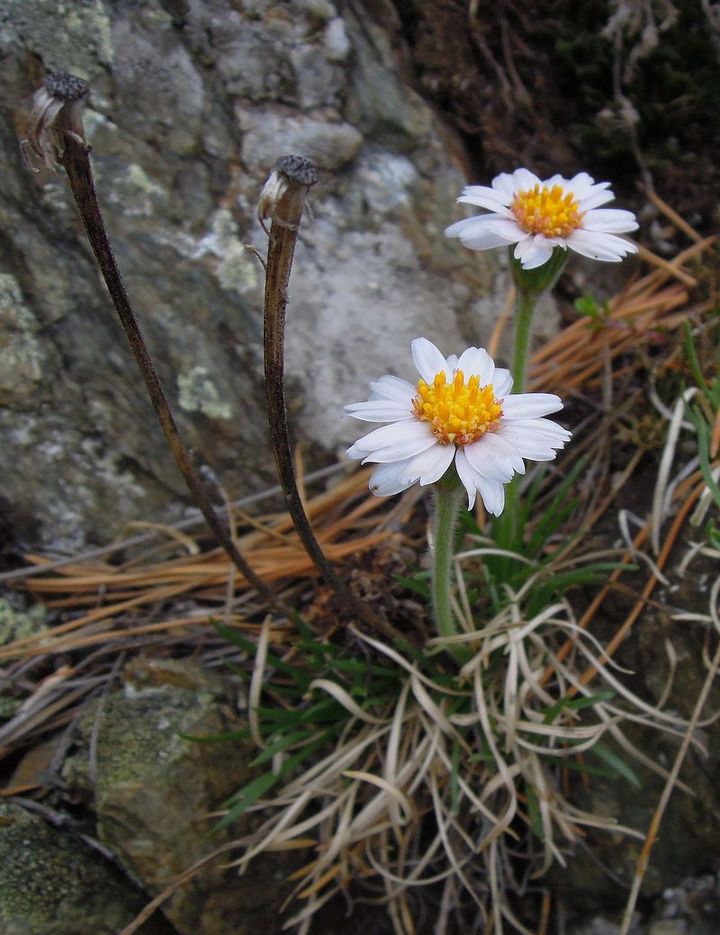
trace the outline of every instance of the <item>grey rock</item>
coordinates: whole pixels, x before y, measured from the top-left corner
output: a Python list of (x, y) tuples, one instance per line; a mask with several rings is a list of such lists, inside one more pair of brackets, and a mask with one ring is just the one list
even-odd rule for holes
[[(85, 711), (77, 725), (77, 751), (64, 763), (63, 776), (70, 792), (92, 800), (98, 837), (128, 874), (154, 896), (163, 890), (185, 870), (222, 845), (248, 831), (248, 821), (239, 820), (228, 833), (212, 833), (215, 820), (209, 815), (253, 776), (248, 764), (254, 754), (241, 742), (201, 743), (188, 739), (241, 730), (246, 724), (234, 708), (232, 688), (219, 678), (188, 661), (139, 657), (128, 663), (122, 674), (122, 688)], [(281, 904), (290, 889), (283, 882), (290, 871), (288, 861), (277, 855), (259, 859), (246, 877), (226, 868), (231, 852), (207, 864), (165, 902), (162, 911), (181, 935), (224, 935), (229, 931), (242, 935), (255, 931), (273, 931)], [(93, 730), (98, 740), (91, 752)]]
[(0, 402), (5, 405), (12, 403), (32, 394), (42, 381), (48, 363), (46, 350), (40, 338), (40, 323), (25, 303), (17, 280), (10, 274), (0, 274), (0, 351), (3, 363), (0, 373)]
[(681, 919), (668, 919), (652, 922), (648, 931), (648, 935), (688, 935), (688, 930), (687, 923)]
[[(0, 803), (0, 928), (4, 935), (113, 935), (132, 920), (148, 901), (111, 863), (77, 836), (57, 828), (17, 805)], [(160, 916), (139, 928), (140, 935), (172, 935), (172, 928)]]
[(309, 159), (321, 170), (337, 170), (351, 161), (359, 151), (363, 140), (359, 131), (347, 123), (334, 124), (304, 116), (293, 116), (285, 113), (257, 111), (249, 113), (238, 111), (238, 120), (244, 132), (242, 158), (251, 171), (267, 174), (277, 160), (277, 154), (293, 153)]
[[(571, 935), (619, 935), (620, 929), (620, 924), (600, 915), (596, 915), (590, 920), (572, 928)], [(645, 935), (645, 930), (640, 921), (640, 915), (634, 912), (629, 929), (629, 935)]]
[(294, 436), (311, 444), (313, 464), (325, 463), (354, 432), (342, 418), (342, 403), (363, 397), (369, 380), (388, 370), (407, 373), (409, 339), (422, 334), (440, 341), (446, 353), (487, 341), (509, 285), (503, 256), (473, 253), (443, 239), (443, 227), (461, 215), (454, 202), (465, 180), (448, 154), (447, 135), (419, 96), (403, 82), (388, 38), (368, 16), (323, 0), (233, 2), (225, 0), (112, 4), (101, 0), (66, 5), (37, 0), (10, 0), (0, 8), (0, 224), (5, 240), (0, 258), (0, 342), (6, 363), (0, 378), (0, 471), (4, 479), (1, 504), (20, 540), (29, 546), (74, 550), (86, 542), (111, 540), (129, 520), (173, 521), (188, 507), (188, 495), (168, 452), (92, 258), (63, 174), (29, 173), (16, 143), (32, 93), (47, 68), (74, 71), (92, 83), (85, 121), (101, 201), (120, 266), (185, 440), (234, 497), (275, 482), (264, 412), (262, 377), (262, 268), (243, 245), (253, 242), (262, 253), (267, 241), (254, 216), (258, 194), (277, 157), (292, 152), (312, 158), (322, 172), (301, 235), (289, 293), (287, 353)]

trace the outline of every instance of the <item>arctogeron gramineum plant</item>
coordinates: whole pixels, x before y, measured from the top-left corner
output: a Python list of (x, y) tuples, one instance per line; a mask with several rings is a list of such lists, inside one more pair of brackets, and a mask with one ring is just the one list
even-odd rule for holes
[(388, 374), (370, 384), (369, 400), (348, 405), (345, 410), (357, 420), (388, 423), (362, 437), (348, 450), (349, 457), (376, 464), (369, 487), (378, 496), (394, 495), (416, 483), (434, 486), (436, 497), (433, 537), (432, 599), (438, 633), (449, 637), (456, 634), (451, 607), (451, 579), (453, 531), (461, 498), (466, 495), (468, 508), (472, 508), (478, 493), (488, 513), (499, 517), (505, 505), (504, 486), (517, 474), (525, 473), (524, 460), (551, 461), (570, 438), (570, 432), (546, 416), (563, 408), (557, 395), (537, 393), (511, 395), (513, 379), (508, 369), (497, 368), (484, 348), (469, 347), (459, 356), (444, 357), (435, 345), (425, 338), (416, 338), (411, 345), (413, 361), (420, 377), (416, 385)]
[(532, 313), (540, 293), (554, 284), (566, 261), (568, 249), (598, 260), (613, 262), (638, 249), (617, 235), (638, 228), (632, 212), (599, 207), (615, 198), (607, 183), (597, 183), (585, 172), (567, 180), (558, 174), (544, 181), (524, 168), (496, 176), (491, 187), (467, 186), (458, 201), (487, 209), (489, 213), (462, 220), (448, 227), (445, 233), (474, 251), (508, 245), (517, 298), (512, 372), (496, 366), (484, 348), (470, 347), (459, 356), (444, 357), (431, 342), (421, 337), (412, 342), (412, 356), (420, 378), (416, 386), (389, 374), (370, 384), (369, 400), (345, 407), (355, 419), (386, 424), (359, 439), (348, 451), (349, 457), (377, 465), (371, 476), (370, 489), (379, 496), (393, 495), (416, 483), (435, 489), (435, 510), (433, 527), (432, 598), (436, 625), (441, 636), (450, 637), (456, 633), (451, 606), (453, 530), (463, 488), (471, 509), (478, 493), (488, 513), (499, 518), (506, 508), (505, 529), (497, 523), (498, 540), (514, 543), (517, 530), (517, 475), (525, 473), (525, 461), (551, 461), (570, 438), (570, 432), (547, 417), (563, 407), (558, 396), (524, 391)]

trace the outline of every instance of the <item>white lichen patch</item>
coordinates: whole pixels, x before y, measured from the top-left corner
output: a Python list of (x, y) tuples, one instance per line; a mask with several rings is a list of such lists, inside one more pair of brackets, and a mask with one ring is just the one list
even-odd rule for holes
[(198, 365), (185, 373), (179, 374), (177, 380), (179, 392), (179, 401), (181, 408), (187, 412), (199, 412), (211, 419), (218, 420), (230, 420), (232, 416), (232, 411), (228, 402), (222, 400), (219, 392), (211, 377), (209, 368)]
[(112, 25), (108, 10), (103, 0), (95, 0), (94, 3), (79, 5), (75, 2), (65, 3), (59, 5), (65, 9), (57, 11), (62, 15), (64, 24), (68, 31), (78, 35), (87, 34), (91, 35), (95, 53), (99, 62), (104, 65), (113, 65), (114, 51), (112, 39)]
[(123, 213), (128, 216), (154, 217), (159, 209), (168, 200), (168, 192), (164, 187), (153, 180), (139, 164), (129, 164), (124, 173), (113, 182), (109, 200), (122, 206)]
[(2, 363), (0, 370), (0, 401), (4, 404), (30, 395), (42, 380), (45, 360), (45, 354), (38, 340), (39, 323), (25, 303), (17, 280), (11, 274), (0, 274), (0, 356)]
[(243, 241), (240, 239), (237, 225), (229, 209), (220, 209), (211, 215), (209, 232), (198, 242), (192, 255), (194, 260), (209, 255), (217, 259), (215, 266), (215, 274), (224, 289), (234, 290), (243, 295), (256, 289), (258, 285), (257, 260), (246, 251)]

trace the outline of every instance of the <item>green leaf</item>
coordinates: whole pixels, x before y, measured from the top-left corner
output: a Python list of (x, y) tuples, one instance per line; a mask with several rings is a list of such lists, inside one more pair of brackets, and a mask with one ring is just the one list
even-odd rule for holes
[(228, 812), (214, 827), (215, 833), (230, 825), (276, 784), (280, 776), (270, 772), (259, 776), (242, 789), (237, 798), (233, 797), (234, 803)]
[(419, 572), (415, 575), (410, 577), (399, 575), (393, 575), (394, 579), (405, 588), (421, 595), (425, 600), (430, 601), (431, 597), (429, 579), (430, 571), (426, 572)]
[(710, 397), (711, 393), (707, 383), (705, 380), (700, 367), (696, 352), (691, 328), (689, 323), (686, 319), (683, 324), (684, 347), (692, 373), (698, 387), (706, 397)]
[(593, 753), (601, 759), (616, 773), (624, 778), (637, 788), (641, 788), (641, 781), (633, 769), (615, 753), (600, 743), (597, 743), (591, 747), (589, 753)]
[(304, 740), (309, 740), (312, 735), (309, 735), (307, 730), (302, 730), (284, 734), (264, 749), (251, 763), (251, 767), (258, 767), (271, 760), (277, 754), (284, 751), (289, 747)]
[[(304, 693), (312, 679), (311, 675), (299, 667), (286, 662), (280, 659), (271, 652), (266, 653), (266, 665), (276, 671), (285, 674), (295, 682)], [(236, 630), (218, 621), (213, 621), (213, 625), (220, 635), (229, 642), (244, 650), (251, 658), (255, 658), (257, 651), (256, 643), (239, 634)]]
[(543, 721), (544, 724), (549, 725), (553, 724), (559, 714), (564, 710), (581, 710), (588, 707), (591, 707), (598, 703), (611, 700), (615, 696), (615, 692), (609, 690), (600, 692), (590, 696), (585, 696), (578, 698), (561, 698), (546, 711)]
[(549, 538), (556, 533), (568, 517), (577, 507), (578, 500), (569, 495), (587, 464), (589, 456), (585, 455), (579, 459), (558, 486), (552, 499), (543, 514), (534, 530), (527, 547), (526, 552), (527, 556), (534, 556), (540, 554)]
[(694, 414), (694, 421), (697, 429), (698, 441), (698, 455), (704, 480), (717, 506), (720, 507), (720, 489), (713, 476), (713, 470), (710, 459), (709, 450), (708, 429), (704, 419), (697, 410), (693, 406)]
[(528, 810), (530, 822), (533, 832), (540, 841), (544, 841), (544, 832), (538, 799), (534, 789), (528, 786), (527, 788)]

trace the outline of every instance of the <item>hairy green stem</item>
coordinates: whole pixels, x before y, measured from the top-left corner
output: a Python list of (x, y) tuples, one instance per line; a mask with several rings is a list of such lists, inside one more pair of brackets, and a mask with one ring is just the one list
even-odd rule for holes
[[(458, 631), (454, 620), (451, 603), (455, 530), (463, 489), (453, 477), (452, 482), (448, 480), (441, 481), (435, 487), (435, 499), (432, 535), (432, 566), (431, 589), (433, 614), (439, 635), (445, 637), (457, 635)], [(456, 655), (456, 651), (450, 650)]]
[(533, 315), (537, 299), (537, 294), (518, 287), (515, 306), (515, 322), (513, 355), (511, 372), (514, 380), (513, 391), (517, 393), (523, 393), (525, 385), (529, 346)]
[[(537, 298), (537, 293), (521, 288), (518, 284), (516, 297), (513, 360), (512, 358), (513, 391), (519, 393), (524, 391), (533, 314)], [(515, 475), (505, 489), (505, 506), (502, 514), (496, 522), (496, 542), (503, 548), (511, 549), (516, 546), (518, 533), (518, 505), (520, 476)]]

